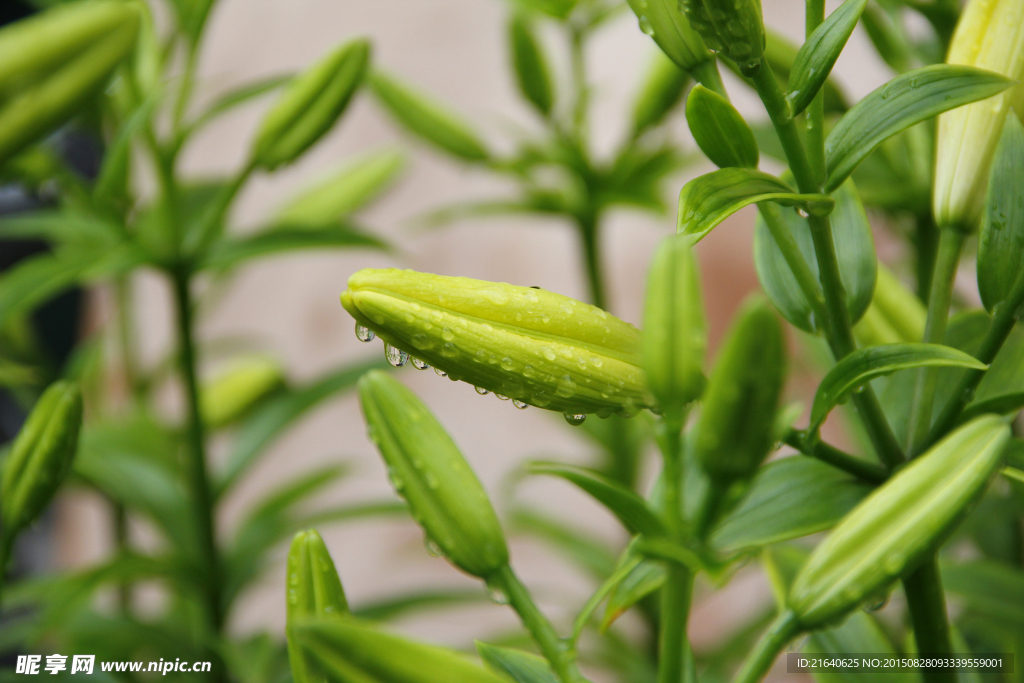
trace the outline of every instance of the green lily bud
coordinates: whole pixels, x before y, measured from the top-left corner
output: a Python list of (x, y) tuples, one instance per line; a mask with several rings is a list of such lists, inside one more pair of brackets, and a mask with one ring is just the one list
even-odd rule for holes
[(570, 421), (578, 423), (587, 413), (632, 415), (649, 404), (640, 367), (640, 333), (636, 328), (602, 310), (561, 295), (534, 288), (391, 269), (364, 269), (352, 275), (341, 298), (342, 305), (357, 321), (357, 335), (368, 341), (376, 333), (387, 343), (386, 354), (392, 365), (403, 365), (411, 354), (415, 354), (414, 365), (420, 369), (432, 365), (442, 374), (474, 384), (481, 395), (493, 391), (502, 398), (513, 398), (519, 408), (528, 405), (564, 412)]
[(661, 123), (669, 113), (678, 105), (690, 81), (689, 73), (681, 69), (661, 52), (657, 50), (633, 106), (633, 135), (638, 136), (646, 130)]
[(469, 574), (486, 579), (508, 564), (508, 550), (500, 524), (483, 487), (444, 428), (415, 394), (384, 372), (372, 370), (360, 379), (358, 387), (362, 407), (370, 435), (387, 465), (390, 479), (398, 494), (406, 500), (416, 521), (424, 528), (429, 547)]
[(0, 29), (0, 162), (5, 161), (43, 137), (74, 115), (87, 100), (100, 90), (119, 62), (131, 52), (140, 23), (140, 9), (132, 3), (95, 1), (59, 7)]
[[(957, 226), (964, 230), (972, 231), (978, 227), (987, 187), (989, 171), (1005, 120), (1018, 88), (1011, 88), (991, 98), (963, 106), (942, 114), (938, 118), (933, 201), (933, 212), (938, 225)], [(946, 63), (972, 66), (992, 71), (1018, 81), (1024, 76), (1024, 4), (1017, 0), (971, 0), (963, 10), (952, 39)]]
[(82, 395), (77, 386), (68, 382), (60, 381), (52, 384), (41, 396), (21, 430), (4, 464), (0, 487), (0, 513), (2, 517), (4, 540), (9, 543), (18, 532), (34, 520), (50, 502), (69, 470), (76, 450), (82, 418)]
[(815, 550), (795, 579), (787, 603), (805, 629), (814, 629), (835, 621), (900, 577), (914, 570), (917, 563), (940, 545), (972, 502), (980, 496), (998, 464), (1011, 433), (1004, 420), (996, 416), (986, 415), (967, 423), (901, 470), (854, 508)]
[(544, 115), (550, 114), (554, 97), (548, 64), (532, 25), (522, 13), (516, 13), (511, 19), (509, 27), (509, 41), (511, 49), (513, 65), (520, 91)]
[(231, 423), (245, 415), (262, 400), (284, 386), (284, 375), (281, 367), (275, 360), (262, 356), (250, 356), (237, 359), (226, 369), (211, 381), (200, 388), (200, 405), (204, 422), (212, 428), (219, 428)]
[(715, 480), (724, 483), (750, 478), (773, 447), (773, 427), (785, 376), (785, 343), (782, 331), (774, 312), (766, 300), (758, 296), (752, 298), (743, 306), (722, 347), (703, 398), (703, 407), (696, 430), (695, 450), (705, 471)]
[(263, 168), (272, 170), (281, 165), (291, 163), (322, 137), (338, 120), (364, 77), (370, 58), (370, 43), (360, 38), (341, 46), (293, 81), (266, 115), (254, 139), (253, 158)]
[(646, 34), (651, 36), (664, 53), (681, 68), (690, 72), (703, 63), (711, 61), (713, 57), (708, 50), (708, 46), (717, 49), (717, 42), (705, 45), (700, 28), (693, 24), (694, 19), (680, 11), (678, 0), (628, 0), (630, 6), (638, 18), (641, 30)]
[[(463, 655), (447, 649), (415, 642), (385, 633), (360, 620), (349, 618), (344, 620), (305, 620), (289, 626), (288, 637), (290, 643), (313, 661), (329, 680), (335, 683), (507, 683), (507, 679), (499, 677), (476, 664)], [(297, 678), (295, 683), (308, 683)]]
[(757, 72), (764, 52), (766, 40), (761, 8), (759, 0), (680, 0), (679, 5), (692, 26), (711, 49), (735, 61), (744, 75), (750, 76)]
[[(297, 533), (293, 538), (287, 561), (287, 589), (286, 610), (287, 624), (291, 625), (304, 619), (323, 617), (335, 617), (348, 614), (349, 610), (340, 579), (325, 544), (317, 531), (311, 529)], [(303, 653), (289, 641), (288, 650), (294, 681), (326, 680), (309, 663)]]
[(677, 413), (700, 396), (704, 385), (702, 367), (706, 346), (706, 325), (702, 302), (698, 270), (687, 237), (668, 237), (658, 248), (648, 274), (648, 283), (644, 312), (643, 367), (648, 379), (648, 386), (662, 411)]

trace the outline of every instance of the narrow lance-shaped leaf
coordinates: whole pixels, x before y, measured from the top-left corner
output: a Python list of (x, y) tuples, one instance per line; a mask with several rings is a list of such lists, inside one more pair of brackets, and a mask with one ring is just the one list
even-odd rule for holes
[(915, 569), (920, 560), (935, 549), (948, 535), (969, 506), (981, 493), (998, 463), (1011, 433), (1002, 418), (985, 416), (964, 425), (898, 472), (854, 509), (815, 550), (796, 578), (787, 601), (788, 607), (803, 629), (812, 630), (834, 622), (898, 578)]
[(697, 85), (691, 90), (687, 100), (685, 112), (690, 131), (698, 145), (708, 158), (719, 167), (733, 167), (756, 168), (759, 160), (759, 152), (756, 140), (748, 124), (727, 99), (701, 85)]
[(734, 213), (748, 205), (764, 201), (774, 201), (784, 205), (797, 206), (809, 212), (827, 215), (833, 208), (834, 200), (828, 195), (798, 193), (777, 177), (753, 169), (743, 168), (724, 168), (692, 179), (681, 189), (676, 232), (696, 236), (697, 240), (703, 239), (711, 230)]
[(593, 497), (615, 515), (631, 534), (643, 534), (649, 536), (662, 536), (666, 532), (661, 521), (642, 498), (632, 491), (597, 473), (580, 467), (547, 462), (537, 462), (529, 464), (529, 473), (558, 476), (576, 485)]
[(370, 78), (370, 86), (376, 97), (403, 126), (423, 139), (455, 156), (468, 161), (482, 161), (488, 158), (488, 151), (471, 127), (438, 104), (380, 71), (374, 71)]
[(514, 13), (509, 25), (509, 40), (512, 56), (512, 62), (520, 91), (543, 115), (550, 114), (554, 97), (549, 67), (540, 42), (529, 20), (521, 13)]
[(614, 621), (644, 598), (662, 587), (666, 579), (667, 572), (663, 562), (652, 560), (644, 560), (635, 565), (630, 571), (615, 587), (609, 596), (601, 623), (601, 630), (607, 630)]
[(1020, 184), (1024, 174), (1024, 128), (1016, 116), (1008, 116), (993, 163), (983, 215), (977, 258), (977, 274), (979, 291), (985, 306), (990, 312), (1008, 297), (1015, 283), (1021, 275), (1021, 265), (1024, 260), (1024, 187)]
[(386, 249), (386, 245), (379, 239), (347, 224), (328, 227), (310, 226), (318, 229), (268, 230), (249, 236), (227, 238), (213, 244), (198, 265), (199, 268), (226, 269), (256, 258), (266, 257), (299, 250), (335, 248), (363, 248)]
[(900, 75), (872, 92), (853, 107), (840, 119), (827, 138), (825, 144), (827, 174), (826, 191), (833, 192), (875, 147), (892, 135), (943, 112), (996, 95), (1011, 85), (1011, 81), (1000, 75), (971, 67), (940, 64), (925, 67)]
[(819, 386), (812, 406), (809, 431), (817, 430), (834, 407), (848, 398), (851, 393), (862, 387), (875, 378), (908, 368), (931, 367), (960, 367), (986, 370), (987, 366), (968, 354), (954, 348), (936, 344), (909, 343), (867, 347), (855, 351), (844, 358), (825, 376)]
[(689, 73), (679, 67), (660, 51), (656, 50), (633, 106), (633, 135), (638, 136), (646, 130), (661, 123), (670, 112), (678, 105), (690, 80)]
[(789, 83), (787, 97), (794, 116), (802, 112), (811, 102), (828, 77), (867, 4), (867, 0), (847, 0), (816, 29), (799, 50), (789, 77)]
[(498, 673), (503, 674), (516, 683), (558, 683), (558, 679), (554, 674), (546, 660), (536, 655), (514, 649), (499, 647), (476, 641), (476, 647), (481, 658), (488, 667)]

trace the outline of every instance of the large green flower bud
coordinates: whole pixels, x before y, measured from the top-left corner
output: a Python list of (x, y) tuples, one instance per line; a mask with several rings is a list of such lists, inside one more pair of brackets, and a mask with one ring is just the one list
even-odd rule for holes
[(650, 390), (663, 411), (680, 412), (684, 406), (698, 398), (703, 390), (704, 380), (702, 368), (706, 345), (706, 328), (697, 266), (690, 248), (689, 239), (684, 236), (666, 238), (657, 250), (649, 272), (644, 314), (643, 363)]
[(1002, 418), (987, 414), (961, 427), (896, 474), (853, 509), (815, 550), (795, 579), (787, 603), (805, 630), (820, 628), (839, 619), (898, 578), (914, 570), (918, 562), (937, 548), (977, 497), (998, 465), (1011, 432)]
[(58, 7), (0, 29), (0, 164), (46, 135), (75, 114), (86, 101), (101, 89), (119, 62), (132, 51), (140, 23), (140, 9), (132, 3), (99, 0)]
[(369, 63), (370, 43), (360, 38), (341, 46), (293, 81), (266, 115), (255, 137), (253, 157), (260, 166), (271, 170), (283, 164), (291, 163), (323, 136), (335, 123), (344, 111), (363, 78)]
[(483, 487), (444, 428), (415, 394), (384, 372), (372, 370), (360, 379), (358, 386), (361, 403), (369, 433), (387, 465), (390, 479), (398, 494), (405, 498), (415, 519), (425, 529), (428, 545), (467, 573), (486, 580), (508, 564), (508, 551), (500, 524)]
[(628, 0), (631, 8), (637, 16), (642, 31), (651, 36), (664, 53), (683, 70), (692, 71), (702, 63), (711, 61), (713, 57), (698, 32), (694, 30), (680, 9), (678, 0)]
[(758, 296), (748, 301), (741, 310), (720, 351), (704, 397), (702, 410), (696, 430), (695, 449), (703, 467), (713, 479), (723, 483), (750, 478), (773, 447), (773, 431), (779, 399), (785, 380), (785, 341), (776, 315), (766, 300)]
[(201, 387), (200, 396), (201, 412), (205, 423), (213, 428), (223, 427), (244, 416), (265, 398), (284, 386), (284, 375), (280, 364), (270, 358), (263, 356), (250, 356), (236, 359), (230, 366), (212, 380)]
[(694, 28), (710, 48), (734, 61), (745, 75), (753, 75), (760, 66), (766, 43), (760, 0), (679, 0), (679, 5)]
[(82, 417), (82, 397), (77, 385), (61, 381), (53, 384), (43, 393), (21, 430), (4, 464), (0, 488), (0, 516), (2, 520), (4, 541), (9, 543), (18, 532), (34, 520), (50, 502), (69, 470), (76, 450)]
[[(348, 606), (341, 582), (332, 559), (322, 539), (317, 531), (310, 529), (296, 534), (293, 538), (287, 560), (286, 618), (288, 626), (305, 619), (343, 616), (349, 614)], [(325, 681), (324, 676), (317, 670), (315, 665), (311, 666), (303, 652), (289, 641), (289, 655), (294, 681)]]
[(367, 341), (375, 332), (388, 344), (387, 355), (392, 364), (401, 366), (412, 353), (416, 367), (433, 366), (440, 372), (475, 385), (480, 393), (494, 392), (504, 398), (513, 398), (521, 408), (530, 405), (560, 411), (579, 420), (587, 413), (632, 415), (648, 404), (640, 362), (640, 334), (638, 329), (602, 310), (561, 295), (534, 288), (391, 269), (364, 269), (352, 275), (341, 298), (343, 307), (357, 320), (357, 333)]

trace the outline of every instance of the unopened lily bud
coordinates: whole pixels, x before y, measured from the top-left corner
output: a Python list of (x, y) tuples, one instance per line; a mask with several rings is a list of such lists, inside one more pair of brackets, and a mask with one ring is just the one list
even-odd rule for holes
[[(965, 231), (973, 231), (978, 227), (987, 187), (989, 171), (1008, 111), (1020, 86), (1016, 86), (994, 97), (957, 108), (938, 116), (933, 206), (934, 217), (940, 226), (956, 226)], [(964, 9), (953, 36), (946, 63), (979, 67), (1015, 80), (1024, 78), (1024, 4), (1018, 0), (970, 0)]]
[(644, 312), (643, 365), (649, 388), (662, 411), (677, 413), (686, 405), (700, 397), (704, 384), (702, 368), (706, 346), (706, 323), (703, 309), (698, 271), (687, 237), (668, 237), (658, 248), (648, 274), (648, 283)]
[(385, 461), (393, 487), (407, 502), (415, 519), (424, 529), (429, 547), (469, 574), (486, 580), (508, 564), (508, 550), (500, 524), (485, 491), (459, 450), (444, 428), (412, 391), (382, 371), (371, 371), (362, 377), (358, 384), (360, 398), (369, 433)]
[(720, 351), (703, 398), (703, 405), (696, 431), (695, 449), (704, 470), (715, 480), (725, 483), (750, 478), (773, 447), (773, 431), (779, 399), (785, 380), (785, 345), (782, 330), (773, 310), (766, 300), (758, 296), (748, 301), (740, 311)]
[(690, 81), (689, 73), (681, 69), (661, 52), (657, 50), (633, 106), (633, 134), (638, 136), (647, 129), (660, 124), (679, 103)]
[(78, 112), (83, 103), (101, 89), (119, 62), (130, 53), (134, 45), (140, 22), (140, 10), (134, 3), (95, 1), (62, 6), (10, 25), (0, 31), (0, 162), (5, 161), (45, 136)]
[(691, 27), (691, 20), (681, 12), (678, 0), (628, 0), (630, 6), (638, 18), (641, 30), (650, 36), (667, 56), (681, 68), (690, 72), (702, 63), (711, 61), (713, 57), (695, 27)]
[(750, 76), (757, 72), (764, 52), (766, 40), (761, 8), (759, 0), (680, 0), (679, 5), (694, 28), (711, 49), (724, 55), (736, 63), (744, 74)]
[(338, 120), (362, 81), (370, 60), (370, 43), (360, 38), (341, 46), (293, 81), (266, 115), (255, 137), (253, 152), (254, 159), (261, 167), (271, 170), (283, 164), (291, 163), (323, 136)]
[(475, 385), (480, 393), (494, 392), (523, 404), (559, 411), (569, 416), (584, 416), (588, 413), (632, 415), (648, 405), (640, 359), (641, 334), (635, 327), (595, 307), (561, 295), (534, 288), (391, 269), (364, 269), (351, 276), (340, 302), (365, 332), (363, 339), (376, 332), (388, 345), (388, 359), (399, 366), (412, 354), (417, 367), (433, 366), (440, 372)]
[(988, 480), (1000, 462), (1002, 452), (1010, 437), (1010, 430), (1002, 418), (986, 414), (961, 427), (896, 474), (853, 509), (815, 550), (794, 580), (787, 602), (805, 630), (816, 629), (836, 621), (899, 578), (914, 570), (921, 559), (934, 551), (948, 535), (973, 501), (982, 493)]
[[(506, 679), (488, 671), (461, 654), (447, 649), (415, 642), (380, 631), (375, 626), (354, 618), (342, 620), (304, 620), (288, 627), (288, 642), (316, 664), (330, 682), (337, 683), (468, 683), (509, 683)], [(297, 679), (295, 683), (307, 683)]]
[[(287, 561), (286, 617), (288, 626), (309, 618), (327, 618), (347, 615), (349, 610), (341, 582), (332, 559), (319, 533), (312, 529), (297, 533), (293, 538)], [(304, 653), (289, 641), (289, 657), (294, 681), (301, 682), (321, 681), (326, 680), (315, 664), (311, 665)]]
[(281, 367), (275, 360), (262, 356), (251, 356), (238, 359), (210, 382), (201, 387), (200, 396), (201, 411), (205, 423), (213, 428), (223, 427), (244, 416), (266, 397), (284, 386), (284, 375)]
[(54, 383), (42, 394), (21, 430), (4, 464), (0, 488), (0, 519), (2, 519), (4, 540), (8, 542), (22, 529), (34, 520), (50, 502), (69, 470), (76, 451), (82, 418), (82, 395), (77, 386), (68, 382), (60, 381)]

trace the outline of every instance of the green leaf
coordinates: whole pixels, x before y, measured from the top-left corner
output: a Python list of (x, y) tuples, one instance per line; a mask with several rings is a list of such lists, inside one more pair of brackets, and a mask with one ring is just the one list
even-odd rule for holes
[(885, 139), (913, 125), (949, 110), (996, 95), (1006, 89), (1012, 83), (1001, 75), (967, 66), (938, 64), (921, 68), (898, 76), (869, 94), (846, 113), (832, 130), (825, 142), (827, 176), (826, 191), (831, 192), (838, 188), (866, 156)]
[(964, 599), (970, 609), (1000, 621), (1012, 624), (1019, 628), (1024, 626), (1024, 571), (1012, 566), (988, 560), (979, 560), (961, 564), (942, 563), (941, 568), (944, 588)]
[(601, 625), (602, 631), (607, 630), (614, 621), (644, 598), (660, 588), (664, 583), (667, 573), (663, 562), (652, 560), (643, 560), (632, 569), (622, 581), (618, 583), (609, 595)]
[[(802, 651), (809, 654), (840, 657), (853, 653), (876, 653), (898, 656), (896, 649), (875, 618), (859, 610), (854, 610), (841, 625), (811, 633)], [(861, 683), (865, 680), (864, 671), (838, 668), (828, 672), (813, 674), (816, 683)], [(874, 671), (869, 676), (872, 683), (906, 683), (908, 676), (903, 672), (890, 670)]]
[(577, 4), (578, 0), (512, 0), (513, 3), (527, 10), (539, 12), (556, 19), (565, 19), (572, 11)]
[(438, 104), (379, 70), (372, 73), (369, 81), (371, 89), (377, 98), (399, 123), (411, 132), (448, 153), (467, 161), (482, 161), (490, 157), (487, 149), (469, 124), (464, 122)]
[(935, 344), (908, 343), (876, 346), (858, 349), (841, 360), (825, 377), (819, 386), (812, 406), (809, 431), (817, 430), (834, 407), (848, 398), (850, 394), (877, 377), (910, 368), (931, 367), (961, 367), (986, 370), (987, 366), (968, 354), (951, 347)]
[(219, 476), (215, 489), (218, 495), (223, 494), (253, 463), (264, 450), (298, 419), (327, 399), (352, 388), (363, 374), (372, 369), (385, 367), (381, 361), (375, 360), (342, 367), (307, 385), (290, 389), (282, 394), (276, 396), (251, 415), (239, 429), (223, 472)]
[(992, 166), (979, 240), (977, 260), (977, 274), (979, 291), (985, 306), (990, 312), (1008, 297), (1014, 284), (1021, 273), (1021, 264), (1024, 260), (1024, 190), (1020, 182), (1024, 174), (1024, 129), (1016, 116), (1008, 116)]
[(110, 248), (118, 243), (122, 237), (117, 226), (107, 221), (82, 212), (66, 210), (39, 210), (14, 215), (0, 219), (0, 239), (39, 239), (73, 245), (78, 244), (93, 246), (98, 249)]
[(607, 508), (627, 529), (631, 534), (641, 534), (652, 537), (664, 535), (665, 529), (661, 521), (642, 498), (632, 491), (597, 473), (585, 468), (550, 462), (535, 462), (528, 465), (528, 471), (532, 474), (550, 475), (560, 477), (578, 486)]
[(284, 226), (293, 225), (328, 226), (351, 215), (369, 203), (394, 182), (404, 165), (404, 158), (400, 151), (389, 149), (366, 154), (328, 175), (292, 200), (277, 216), (276, 223)]
[(190, 126), (190, 132), (194, 132), (222, 114), (226, 113), (234, 108), (280, 87), (294, 78), (292, 74), (270, 77), (229, 90), (218, 97)]
[[(870, 305), (877, 277), (877, 261), (871, 226), (853, 181), (848, 179), (833, 195), (836, 203), (831, 218), (833, 239), (838, 256), (840, 275), (845, 290), (847, 306), (852, 323), (860, 320)], [(763, 217), (759, 214), (756, 220), (754, 243), (754, 260), (759, 279), (765, 292), (776, 308), (791, 324), (807, 332), (816, 333), (821, 330), (821, 321), (814, 318), (812, 306), (804, 294)], [(820, 274), (809, 223), (793, 209), (782, 206), (780, 212), (809, 269), (817, 279)]]
[(228, 237), (212, 245), (199, 267), (224, 270), (257, 258), (278, 255), (287, 252), (309, 249), (364, 247), (379, 249), (387, 249), (384, 242), (355, 228), (345, 225), (314, 229), (288, 229), (281, 227), (244, 237)]
[(710, 537), (710, 545), (721, 553), (730, 553), (759, 547), (804, 536), (830, 528), (872, 491), (872, 487), (846, 473), (821, 462), (805, 456), (792, 456), (773, 461), (760, 468), (752, 480), (746, 495), (737, 507), (727, 513), (714, 529)]
[(59, 255), (43, 254), (26, 259), (0, 275), (0, 326), (4, 325), (15, 316), (28, 313), (36, 307), (73, 286), (79, 282), (88, 268), (93, 264), (93, 254), (76, 250), (76, 253)]
[(836, 10), (816, 29), (799, 50), (788, 78), (788, 91), (787, 96), (794, 117), (799, 114), (809, 105), (825, 82), (851, 34), (856, 26), (868, 0), (847, 0)]
[(724, 168), (701, 176), (686, 183), (680, 192), (677, 232), (696, 236), (698, 240), (702, 239), (716, 226), (735, 212), (748, 205), (764, 201), (774, 201), (784, 205), (800, 207), (807, 211), (827, 213), (833, 207), (833, 199), (826, 195), (798, 193), (777, 177), (753, 169), (743, 168)]
[(663, 122), (668, 114), (679, 104), (690, 80), (689, 73), (677, 66), (659, 50), (654, 53), (652, 61), (633, 105), (633, 136), (638, 136), (647, 130)]
[(558, 679), (551, 670), (547, 661), (540, 657), (523, 651), (489, 645), (480, 641), (475, 641), (476, 647), (481, 658), (488, 667), (497, 673), (504, 674), (516, 683), (558, 683)]
[(531, 534), (546, 542), (555, 550), (589, 573), (595, 579), (602, 580), (615, 570), (616, 562), (615, 556), (602, 541), (564, 523), (525, 509), (513, 510), (510, 516), (511, 527), (515, 532)]
[(554, 97), (549, 66), (532, 23), (522, 13), (514, 13), (509, 24), (509, 43), (511, 48), (512, 64), (520, 91), (527, 100), (536, 107), (538, 111), (545, 115), (550, 114)]
[(756, 169), (759, 159), (759, 152), (754, 134), (744, 119), (728, 100), (699, 84), (690, 91), (686, 104), (685, 113), (690, 131), (698, 145), (707, 157), (719, 167), (739, 167)]
[(382, 621), (403, 617), (409, 614), (423, 610), (453, 607), (482, 602), (488, 600), (486, 592), (479, 589), (470, 590), (424, 590), (390, 597), (364, 604), (352, 610), (353, 615), (367, 620)]
[(113, 141), (104, 149), (102, 163), (93, 190), (94, 197), (101, 205), (124, 199), (127, 194), (130, 174), (131, 157), (136, 136), (150, 121), (158, 100), (154, 96), (138, 106), (128, 119), (119, 127)]

